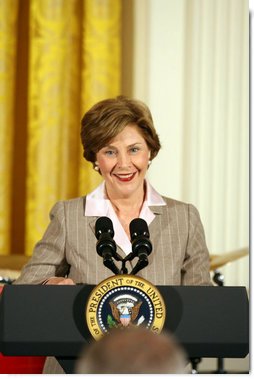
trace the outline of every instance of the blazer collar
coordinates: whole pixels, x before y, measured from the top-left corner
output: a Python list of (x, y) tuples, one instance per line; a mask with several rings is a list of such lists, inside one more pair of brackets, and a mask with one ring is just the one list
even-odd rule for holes
[(163, 211), (164, 205), (162, 206), (149, 206), (149, 208), (155, 215), (159, 215), (163, 213)]

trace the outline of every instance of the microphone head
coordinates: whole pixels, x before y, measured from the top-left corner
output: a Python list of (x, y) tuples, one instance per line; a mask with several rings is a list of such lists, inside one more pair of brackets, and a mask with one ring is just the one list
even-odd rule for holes
[(141, 218), (136, 218), (132, 220), (129, 226), (130, 231), (131, 241), (140, 236), (145, 236), (143, 237), (149, 238), (150, 236), (148, 226), (145, 220)]
[(114, 234), (113, 224), (110, 218), (106, 217), (101, 217), (96, 220), (95, 229), (96, 238), (99, 239), (102, 234), (105, 233), (110, 234), (111, 238), (113, 238)]

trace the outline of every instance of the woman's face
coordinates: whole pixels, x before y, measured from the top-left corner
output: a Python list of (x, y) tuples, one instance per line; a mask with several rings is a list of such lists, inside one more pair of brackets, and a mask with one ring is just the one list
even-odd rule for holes
[(129, 124), (106, 146), (99, 150), (99, 151), (96, 155), (96, 159), (101, 173), (106, 183), (107, 192), (109, 196), (113, 196), (119, 198), (128, 197), (139, 191), (143, 191), (144, 178), (148, 167), (150, 152), (146, 142), (138, 128), (135, 124)]

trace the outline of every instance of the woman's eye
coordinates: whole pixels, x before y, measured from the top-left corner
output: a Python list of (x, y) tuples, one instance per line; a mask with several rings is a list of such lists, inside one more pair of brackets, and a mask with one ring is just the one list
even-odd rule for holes
[(130, 149), (131, 153), (137, 153), (140, 149), (138, 147), (134, 147)]
[(111, 150), (107, 150), (105, 153), (106, 155), (111, 156), (115, 155), (117, 153), (115, 151)]

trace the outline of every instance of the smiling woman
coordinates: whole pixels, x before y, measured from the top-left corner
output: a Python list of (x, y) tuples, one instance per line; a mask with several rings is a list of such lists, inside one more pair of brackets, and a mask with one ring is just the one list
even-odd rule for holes
[(131, 221), (139, 216), (144, 200), (145, 191), (144, 186), (144, 179), (149, 163), (150, 151), (144, 138), (136, 125), (128, 124), (111, 142), (110, 147), (102, 148), (96, 155), (97, 159), (95, 163), (104, 179), (105, 180), (106, 192), (127, 235), (130, 239), (129, 229), (129, 225)]
[(84, 157), (93, 163), (95, 170), (99, 171), (105, 181), (105, 191), (124, 230), (130, 240), (129, 227), (130, 222), (135, 218), (139, 217), (145, 198), (146, 193), (145, 182), (145, 176), (152, 159), (156, 156), (160, 148), (160, 143), (159, 138), (154, 127), (152, 117), (149, 109), (143, 102), (127, 98), (119, 95), (116, 99), (107, 99), (96, 104), (84, 115), (82, 122), (81, 138), (84, 149)]
[[(145, 177), (150, 163), (160, 150), (160, 141), (153, 124), (152, 116), (147, 106), (139, 101), (120, 96), (112, 99), (107, 99), (96, 104), (85, 114), (82, 120), (81, 137), (85, 158), (92, 163), (94, 168), (104, 179), (101, 185), (84, 197), (58, 202), (50, 212), (51, 221), (41, 241), (37, 243), (32, 257), (22, 271), (15, 284), (31, 283), (36, 284), (60, 284), (73, 285), (77, 283), (97, 284), (113, 274), (103, 265), (103, 261), (96, 251), (96, 242), (95, 223), (100, 216), (109, 217), (112, 221), (115, 234), (114, 238), (120, 260), (115, 264), (121, 269), (120, 261), (132, 251), (132, 247), (129, 228), (131, 221), (136, 218), (143, 218), (149, 226), (150, 239), (155, 251), (149, 257), (149, 265), (144, 268), (139, 275), (156, 285), (210, 285), (209, 256), (206, 245), (203, 227), (198, 212), (194, 206), (162, 196), (153, 188)], [(54, 372), (51, 357), (45, 365), (45, 373), (61, 372), (60, 366)], [(126, 263), (127, 272), (131, 272), (136, 263), (135, 259)]]

